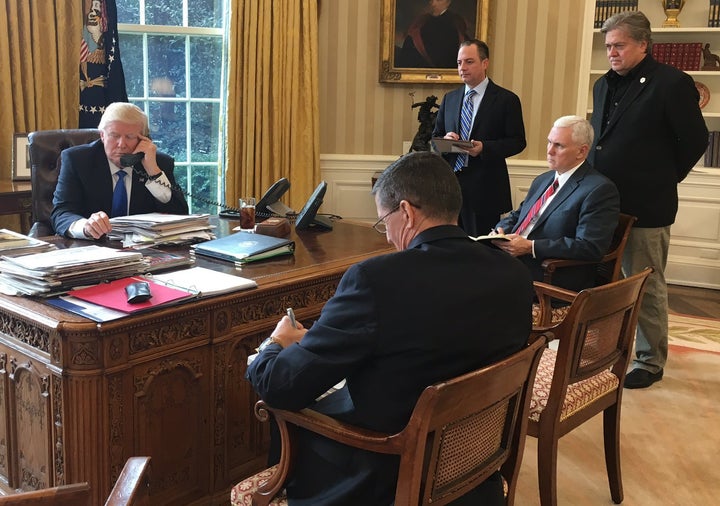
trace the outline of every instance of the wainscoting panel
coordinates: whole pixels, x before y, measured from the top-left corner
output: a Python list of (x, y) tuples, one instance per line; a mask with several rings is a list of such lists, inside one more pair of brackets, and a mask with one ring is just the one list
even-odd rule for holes
[[(674, 284), (720, 289), (720, 169), (699, 169), (693, 171), (679, 187), (680, 202), (678, 215), (673, 228), (666, 276), (668, 282)], [(384, 169), (397, 158), (396, 156), (376, 155), (321, 154), (321, 175), (328, 183), (328, 190), (321, 212), (336, 214), (348, 220), (372, 223), (377, 220), (374, 202), (370, 193), (373, 174)], [(546, 160), (527, 160), (509, 159), (508, 163), (514, 207), (523, 200), (532, 181), (536, 176), (547, 170)]]

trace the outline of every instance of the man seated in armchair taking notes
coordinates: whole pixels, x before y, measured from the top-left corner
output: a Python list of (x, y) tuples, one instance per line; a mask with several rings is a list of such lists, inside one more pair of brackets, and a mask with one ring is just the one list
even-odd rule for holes
[[(531, 327), (532, 282), (526, 268), (514, 258), (471, 240), (456, 222), (461, 203), (461, 188), (450, 166), (440, 156), (427, 152), (412, 152), (400, 158), (384, 171), (372, 189), (379, 219), (374, 226), (398, 251), (357, 263), (345, 273), (335, 293), (310, 329), (292, 325), (287, 315), (279, 322), (267, 344), (248, 368), (247, 377), (262, 399), (273, 407), (296, 410), (308, 407), (366, 429), (392, 433), (404, 428), (421, 393), (428, 386), (506, 358), (526, 345)], [(285, 486), (290, 505), (388, 505), (393, 502), (398, 476), (399, 457), (358, 450), (307, 432), (301, 432), (296, 460)], [(501, 477), (496, 473), (454, 504), (504, 504)], [(314, 400), (345, 378), (346, 386), (319, 401)]]
[[(148, 136), (148, 118), (140, 108), (132, 104), (119, 102), (108, 105), (99, 123), (100, 139), (90, 144), (71, 147), (61, 152), (61, 167), (53, 199), (52, 224), (56, 234), (79, 239), (100, 239), (111, 231), (110, 217), (157, 212), (176, 214), (188, 214), (188, 205), (182, 193), (178, 190), (174, 176), (174, 162), (172, 158), (157, 151), (157, 147)], [(121, 156), (142, 153), (142, 159), (133, 163), (131, 167), (123, 167)]]
[[(588, 121), (578, 116), (565, 116), (556, 120), (548, 136), (547, 159), (550, 170), (540, 175), (532, 182), (526, 198), (519, 207), (501, 220), (490, 234), (506, 234), (506, 240), (493, 240), (493, 244), (525, 263), (536, 281), (543, 281), (542, 261), (548, 258), (599, 261), (609, 248), (619, 217), (619, 195), (614, 183), (595, 170), (586, 160), (593, 138), (593, 129)], [(575, 291), (593, 286), (595, 278), (595, 265), (569, 267), (556, 272), (552, 284)]]

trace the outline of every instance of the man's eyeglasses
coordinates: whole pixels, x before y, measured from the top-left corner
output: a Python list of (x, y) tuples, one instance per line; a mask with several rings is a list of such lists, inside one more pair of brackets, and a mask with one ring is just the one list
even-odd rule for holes
[(391, 215), (400, 209), (399, 203), (395, 208), (384, 215), (372, 226), (378, 233), (383, 234), (387, 234), (387, 226), (385, 220)]
[[(381, 234), (387, 234), (387, 226), (385, 220), (391, 215), (396, 212), (401, 208), (399, 203), (397, 206), (387, 213), (380, 218), (373, 226), (376, 231)], [(420, 210), (420, 206), (407, 202), (410, 206)]]

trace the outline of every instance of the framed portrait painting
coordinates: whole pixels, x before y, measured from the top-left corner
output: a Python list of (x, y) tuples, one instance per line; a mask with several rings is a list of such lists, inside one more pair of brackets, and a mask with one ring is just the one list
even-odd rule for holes
[(26, 180), (31, 180), (31, 174), (28, 143), (28, 133), (14, 133), (13, 151), (12, 178), (13, 181)]
[(387, 83), (417, 83), (438, 82), (459, 83), (460, 79), (457, 73), (457, 55), (459, 44), (464, 40), (476, 38), (487, 42), (489, 0), (382, 0), (381, 39), (381, 48), (379, 81)]

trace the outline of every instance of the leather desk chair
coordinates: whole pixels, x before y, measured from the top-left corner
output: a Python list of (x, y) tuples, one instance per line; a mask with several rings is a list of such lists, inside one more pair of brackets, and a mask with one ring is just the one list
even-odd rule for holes
[(72, 146), (90, 143), (100, 137), (99, 131), (95, 129), (65, 129), (59, 130), (36, 131), (29, 134), (29, 155), (31, 166), (32, 200), (32, 213), (34, 222), (28, 235), (32, 237), (38, 237), (51, 235), (55, 233), (50, 220), (50, 216), (53, 208), (53, 196), (57, 183), (60, 170), (60, 153), (65, 149)]

